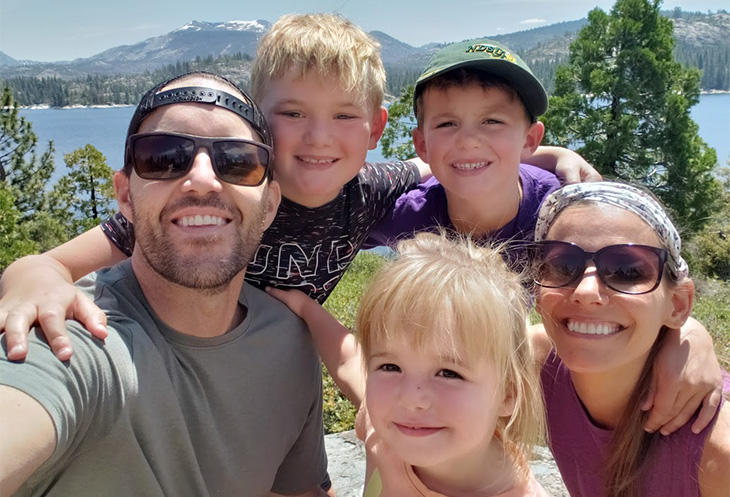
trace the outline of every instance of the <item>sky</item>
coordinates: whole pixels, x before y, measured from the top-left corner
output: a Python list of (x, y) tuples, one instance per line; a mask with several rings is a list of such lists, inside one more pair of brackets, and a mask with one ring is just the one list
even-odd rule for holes
[[(70, 60), (94, 55), (115, 46), (132, 44), (170, 32), (193, 20), (213, 22), (262, 19), (272, 22), (285, 13), (336, 12), (347, 17), (367, 31), (379, 30), (413, 46), (418, 46), (431, 42), (451, 42), (471, 38), (516, 32), (559, 22), (581, 19), (595, 6), (609, 11), (615, 0), (461, 0), (455, 4), (449, 0), (268, 0), (175, 0), (171, 2), (143, 0), (0, 0), (0, 51), (18, 60), (51, 61)], [(665, 0), (661, 9), (669, 10), (679, 7), (687, 11), (730, 10), (730, 0)]]

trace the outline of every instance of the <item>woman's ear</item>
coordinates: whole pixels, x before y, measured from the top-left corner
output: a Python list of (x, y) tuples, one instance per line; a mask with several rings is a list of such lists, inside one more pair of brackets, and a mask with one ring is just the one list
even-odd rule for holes
[(692, 279), (686, 278), (685, 280), (677, 284), (670, 290), (671, 294), (670, 313), (665, 322), (666, 325), (671, 328), (680, 328), (690, 316), (694, 298), (695, 287)]

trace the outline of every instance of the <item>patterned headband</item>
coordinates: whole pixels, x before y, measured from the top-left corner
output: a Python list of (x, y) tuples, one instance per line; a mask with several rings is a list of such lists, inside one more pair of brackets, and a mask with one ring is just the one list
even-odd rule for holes
[(548, 230), (552, 225), (559, 213), (566, 208), (579, 202), (590, 201), (611, 205), (628, 211), (637, 215), (650, 225), (660, 238), (668, 251), (668, 262), (670, 270), (678, 280), (689, 275), (688, 267), (681, 255), (681, 240), (677, 230), (663, 209), (653, 197), (638, 188), (625, 184), (605, 182), (590, 182), (567, 185), (555, 191), (546, 198), (540, 210), (535, 232), (535, 240), (540, 241), (545, 239)]

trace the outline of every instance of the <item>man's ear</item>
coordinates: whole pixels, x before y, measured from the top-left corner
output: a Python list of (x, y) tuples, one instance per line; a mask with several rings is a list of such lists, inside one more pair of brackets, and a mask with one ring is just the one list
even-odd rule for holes
[(527, 159), (534, 154), (541, 142), (545, 131), (544, 123), (538, 121), (538, 122), (531, 124), (531, 125), (527, 132), (520, 156), (521, 160)]
[(678, 284), (673, 288), (670, 289), (671, 294), (670, 309), (670, 313), (664, 324), (671, 328), (678, 328), (682, 327), (690, 315), (693, 303), (695, 290), (694, 282), (688, 278), (686, 280)]
[(377, 146), (377, 144), (383, 133), (388, 120), (388, 112), (386, 108), (380, 105), (380, 108), (374, 111), (371, 126), (368, 148), (370, 150), (374, 150)]
[(281, 199), (280, 184), (275, 180), (271, 180), (266, 191), (266, 200), (264, 223), (263, 230), (267, 229), (272, 223), (276, 215)]
[(429, 163), (427, 154), (427, 150), (425, 137), (423, 131), (419, 127), (415, 127), (412, 132), (412, 136), (415, 149), (418, 156), (422, 161), (428, 164)]
[(132, 212), (133, 212), (130, 194), (130, 177), (121, 171), (117, 171), (113, 177), (113, 183), (119, 210), (128, 220), (134, 222)]

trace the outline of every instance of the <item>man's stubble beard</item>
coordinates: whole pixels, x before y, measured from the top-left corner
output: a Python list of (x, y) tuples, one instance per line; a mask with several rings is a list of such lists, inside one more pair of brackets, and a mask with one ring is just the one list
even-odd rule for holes
[[(172, 283), (210, 295), (218, 294), (226, 290), (232, 279), (248, 266), (258, 248), (265, 226), (266, 209), (268, 202), (268, 188), (261, 201), (245, 214), (224, 201), (217, 195), (210, 195), (206, 197), (184, 197), (174, 204), (163, 209), (155, 223), (143, 216), (138, 216), (133, 199), (131, 205), (134, 216), (136, 241), (147, 264), (164, 279)], [(182, 206), (210, 206), (225, 209), (233, 219), (231, 223), (236, 225), (235, 238), (228, 254), (219, 258), (212, 257), (209, 248), (215, 247), (220, 237), (217, 235), (197, 238), (187, 245), (196, 249), (193, 256), (184, 256), (175, 248), (175, 244), (167, 233), (169, 227), (160, 220), (166, 219), (166, 212)]]

